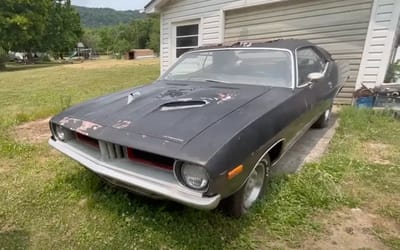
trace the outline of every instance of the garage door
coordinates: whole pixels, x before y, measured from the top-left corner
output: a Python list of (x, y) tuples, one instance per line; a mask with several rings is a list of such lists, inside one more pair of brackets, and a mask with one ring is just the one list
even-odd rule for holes
[(291, 38), (306, 39), (317, 44), (331, 52), (336, 60), (345, 60), (350, 63), (351, 71), (350, 79), (348, 81), (336, 101), (338, 103), (350, 103), (354, 89), (359, 69), (370, 18), (372, 5), (372, 0), (348, 0), (330, 1), (326, 0), (308, 1), (297, 1), (292, 0), (281, 3), (271, 4), (228, 11), (225, 14), (225, 42), (248, 41), (264, 41), (276, 39)]

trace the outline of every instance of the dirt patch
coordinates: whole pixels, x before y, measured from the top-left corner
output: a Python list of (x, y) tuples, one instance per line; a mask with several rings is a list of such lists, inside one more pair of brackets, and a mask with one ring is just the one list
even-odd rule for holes
[(390, 161), (393, 151), (390, 145), (385, 144), (377, 142), (367, 142), (362, 145), (362, 149), (363, 157), (370, 162), (379, 164), (388, 165), (392, 164), (392, 162)]
[(41, 143), (46, 141), (50, 138), (51, 134), (49, 127), (49, 122), (50, 118), (46, 118), (46, 119), (25, 123), (16, 127), (12, 133), (14, 137), (18, 142), (25, 143)]
[(126, 66), (133, 66), (146, 65), (159, 64), (159, 59), (151, 59), (129, 60), (116, 60), (109, 59), (105, 60), (96, 60), (80, 62), (75, 62), (77, 63), (64, 65), (62, 67), (77, 69), (84, 69), (82, 70), (91, 69), (107, 69), (115, 67)]
[(309, 249), (390, 249), (382, 243), (374, 231), (376, 227), (383, 228), (392, 234), (397, 235), (400, 233), (399, 232), (394, 224), (385, 220), (383, 218), (356, 208), (357, 209), (350, 209), (345, 211), (337, 212), (325, 219), (323, 224), (327, 224), (326, 235), (318, 239), (307, 240), (302, 246), (302, 248)]
[(6, 224), (0, 227), (0, 233), (3, 233), (12, 231), (16, 230), (16, 227), (12, 225), (8, 224)]
[(332, 109), (332, 113), (336, 115), (341, 111), (344, 105), (333, 105)]
[(4, 174), (12, 170), (13, 168), (14, 167), (9, 164), (0, 160), (0, 174)]

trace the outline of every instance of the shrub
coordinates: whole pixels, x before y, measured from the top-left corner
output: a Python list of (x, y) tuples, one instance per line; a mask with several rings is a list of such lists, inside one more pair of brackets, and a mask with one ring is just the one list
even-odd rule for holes
[(44, 54), (40, 56), (39, 59), (40, 62), (51, 62), (50, 56), (48, 54)]
[(386, 84), (387, 83), (396, 82), (400, 77), (400, 61), (398, 61), (395, 63), (390, 64), (384, 80)]

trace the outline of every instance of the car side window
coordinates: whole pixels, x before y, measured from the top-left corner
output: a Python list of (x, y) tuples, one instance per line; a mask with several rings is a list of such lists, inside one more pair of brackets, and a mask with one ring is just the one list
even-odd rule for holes
[(304, 48), (297, 50), (298, 76), (299, 74), (298, 85), (302, 85), (308, 81), (308, 76), (310, 73), (319, 72), (323, 72), (326, 64), (327, 63), (326, 59), (318, 54), (313, 48), (309, 47), (305, 48)]

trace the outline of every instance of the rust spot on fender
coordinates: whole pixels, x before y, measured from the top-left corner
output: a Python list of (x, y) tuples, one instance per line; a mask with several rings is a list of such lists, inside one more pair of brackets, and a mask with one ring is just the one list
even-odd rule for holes
[(103, 127), (103, 126), (92, 122), (86, 121), (80, 119), (68, 117), (64, 117), (59, 123), (63, 126), (65, 126), (69, 128), (74, 131), (78, 132), (85, 135), (88, 135), (90, 131), (95, 131)]
[(116, 124), (112, 125), (113, 128), (118, 129), (122, 129), (126, 128), (130, 126), (132, 122), (131, 121), (119, 120)]

